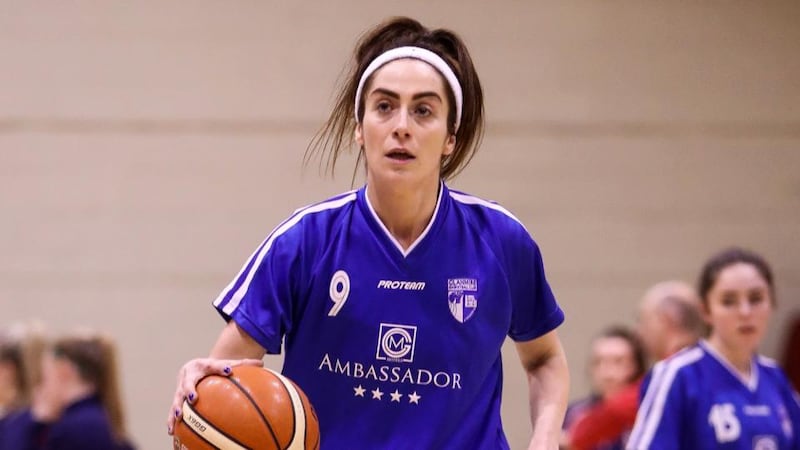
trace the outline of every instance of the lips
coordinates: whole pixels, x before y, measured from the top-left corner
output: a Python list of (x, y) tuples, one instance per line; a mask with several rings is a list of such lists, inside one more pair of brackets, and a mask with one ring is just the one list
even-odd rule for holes
[(394, 149), (387, 153), (386, 156), (391, 159), (402, 161), (410, 160), (415, 158), (411, 153), (404, 149)]
[(751, 325), (743, 325), (738, 328), (740, 333), (747, 334), (751, 334), (756, 332), (756, 327)]

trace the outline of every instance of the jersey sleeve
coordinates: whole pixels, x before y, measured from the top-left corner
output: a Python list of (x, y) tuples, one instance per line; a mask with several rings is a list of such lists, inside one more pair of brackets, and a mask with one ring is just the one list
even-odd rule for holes
[(509, 252), (511, 256), (508, 265), (508, 280), (512, 299), (512, 314), (510, 328), (508, 335), (515, 341), (528, 341), (539, 337), (551, 331), (560, 325), (564, 320), (564, 313), (558, 305), (546, 278), (542, 256), (538, 246), (521, 226), (515, 247)]
[(784, 395), (783, 401), (786, 408), (785, 413), (786, 417), (780, 417), (783, 423), (781, 424), (787, 434), (791, 436), (791, 444), (790, 448), (793, 450), (800, 450), (800, 396), (794, 389), (786, 375), (780, 369), (776, 369), (779, 373), (779, 380), (783, 386), (781, 390)]
[(297, 231), (280, 234), (280, 226), (262, 244), (247, 261), (239, 273), (214, 302), (214, 306), (226, 321), (233, 320), (269, 353), (274, 354), (280, 353), (283, 336), (291, 330), (295, 293), (293, 277), (297, 275), (296, 264), (300, 257), (299, 253), (300, 241)]
[(626, 447), (629, 450), (680, 450), (682, 440), (682, 417), (687, 414), (687, 400), (684, 387), (684, 379), (677, 370), (665, 361), (656, 365), (650, 377), (644, 379), (642, 389), (643, 395), (632, 431)]

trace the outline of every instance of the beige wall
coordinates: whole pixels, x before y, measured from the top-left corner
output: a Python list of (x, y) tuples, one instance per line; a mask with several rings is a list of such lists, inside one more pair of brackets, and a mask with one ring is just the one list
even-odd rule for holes
[[(301, 172), (302, 151), (331, 104), (333, 85), (358, 33), (388, 14), (412, 14), (429, 24), (453, 27), (466, 38), (485, 84), (489, 130), (481, 152), (454, 186), (503, 203), (524, 221), (543, 248), (550, 280), (569, 317), (561, 332), (573, 372), (573, 396), (585, 394), (584, 364), (588, 339), (607, 323), (633, 323), (635, 302), (648, 285), (666, 278), (693, 279), (705, 255), (733, 242), (762, 251), (776, 266), (782, 314), (800, 309), (800, 62), (798, 55), (800, 5), (796, 2), (506, 2), (418, 1), (384, 4), (352, 1), (312, 6), (261, 2), (0, 2), (0, 279), (1, 324), (32, 317), (42, 318), (58, 331), (85, 324), (113, 331), (120, 341), (130, 425), (142, 449), (167, 447), (164, 422), (178, 366), (186, 359), (206, 353), (222, 324), (209, 304), (267, 232), (295, 208), (350, 187), (350, 167), (345, 162), (336, 180), (320, 178), (314, 168)], [(521, 448), (529, 432), (522, 374), (511, 346), (507, 348), (505, 420), (514, 448)], [(765, 354), (777, 355), (783, 318), (777, 316), (764, 347)]]

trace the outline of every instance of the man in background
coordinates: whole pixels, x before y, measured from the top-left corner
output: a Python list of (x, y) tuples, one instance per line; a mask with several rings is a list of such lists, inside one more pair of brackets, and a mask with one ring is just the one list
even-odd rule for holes
[[(687, 283), (680, 281), (666, 281), (657, 284), (648, 289), (640, 302), (637, 320), (637, 331), (647, 354), (653, 363), (668, 357), (685, 347), (692, 345), (706, 333), (706, 325), (702, 318), (699, 299), (694, 289)], [(616, 394), (600, 402), (586, 411), (564, 435), (562, 449), (577, 450), (609, 450), (617, 448), (626, 441), (635, 421), (641, 384), (641, 379), (624, 388)]]

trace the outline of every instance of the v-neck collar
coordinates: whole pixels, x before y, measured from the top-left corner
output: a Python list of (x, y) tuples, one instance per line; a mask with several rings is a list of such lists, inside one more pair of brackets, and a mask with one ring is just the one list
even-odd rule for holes
[(759, 375), (758, 364), (755, 363), (755, 358), (751, 357), (750, 362), (750, 375), (749, 380), (744, 377), (739, 370), (734, 367), (724, 356), (711, 346), (707, 340), (703, 339), (698, 344), (710, 355), (716, 360), (733, 376), (752, 392), (756, 391), (758, 387), (758, 381)]
[(367, 193), (368, 185), (364, 187), (363, 193), (364, 197), (364, 201), (374, 221), (387, 238), (404, 258), (407, 258), (411, 253), (424, 239), (429, 233), (437, 219), (444, 194), (446, 189), (443, 182), (440, 181), (437, 195), (437, 199), (433, 213), (427, 225), (418, 238), (405, 250), (397, 239), (391, 233), (379, 217), (370, 202)]

